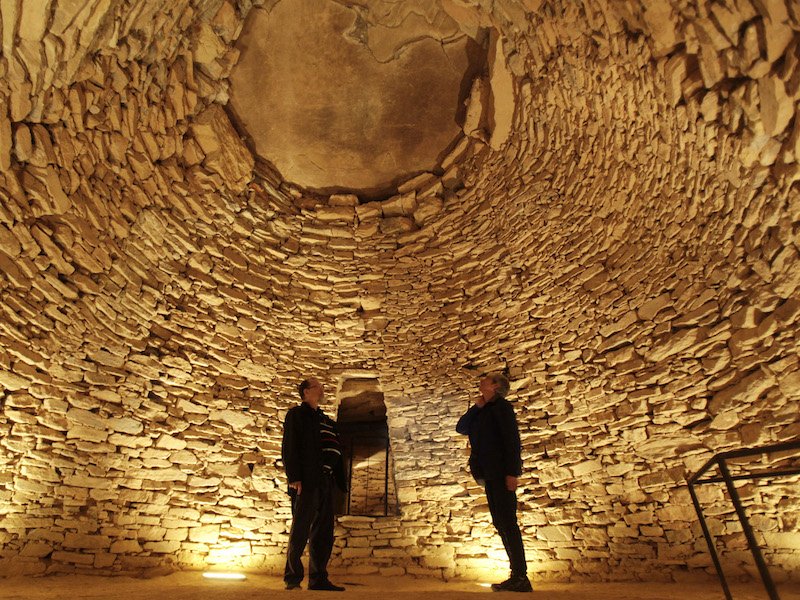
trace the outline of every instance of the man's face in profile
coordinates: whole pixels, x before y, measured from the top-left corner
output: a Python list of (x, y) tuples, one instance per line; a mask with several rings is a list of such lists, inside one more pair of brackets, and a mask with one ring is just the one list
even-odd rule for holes
[(310, 385), (305, 389), (304, 394), (304, 398), (308, 401), (313, 402), (320, 403), (324, 395), (324, 389), (322, 385), (319, 381), (315, 379), (309, 380)]
[(484, 397), (490, 397), (495, 394), (497, 388), (497, 384), (492, 381), (491, 377), (482, 377), (479, 384), (479, 390)]

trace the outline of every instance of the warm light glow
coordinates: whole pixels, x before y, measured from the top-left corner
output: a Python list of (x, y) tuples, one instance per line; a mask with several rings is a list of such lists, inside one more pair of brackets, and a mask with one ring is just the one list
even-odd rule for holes
[(204, 578), (212, 579), (231, 580), (245, 580), (246, 576), (242, 573), (222, 572), (204, 572), (203, 575)]
[(491, 587), (492, 584), (490, 583), (479, 583), (477, 584), (481, 587), (487, 588)]
[(215, 547), (211, 548), (206, 558), (207, 565), (215, 565), (216, 569), (227, 570), (235, 570), (245, 567), (245, 562), (252, 557), (252, 548), (248, 541), (242, 542), (222, 542)]

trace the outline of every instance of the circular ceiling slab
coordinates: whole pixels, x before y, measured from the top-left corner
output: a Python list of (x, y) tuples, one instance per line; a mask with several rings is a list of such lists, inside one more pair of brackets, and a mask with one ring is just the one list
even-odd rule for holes
[(463, 102), (481, 52), (473, 40), (460, 32), (456, 23), (429, 1), (349, 3), (332, 0), (281, 0), (269, 8), (252, 9), (236, 46), (242, 54), (231, 75), (230, 109), (258, 157), (274, 166), (284, 179), (305, 188), (326, 193), (349, 192), (371, 197), (392, 192), (396, 184), (422, 171), (433, 170), (461, 133), (459, 123), (463, 114)]

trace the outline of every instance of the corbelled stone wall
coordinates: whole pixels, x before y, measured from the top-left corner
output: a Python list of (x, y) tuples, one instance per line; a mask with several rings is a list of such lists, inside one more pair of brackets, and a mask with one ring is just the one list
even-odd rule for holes
[[(684, 1), (442, 0), (442, 6), (469, 36), (490, 28), (489, 70), (473, 86), (461, 140), (438, 172), (414, 178), (387, 201), (362, 203), (348, 194), (322, 198), (254, 172), (254, 159), (226, 114), (228, 75), (238, 56), (233, 47), (252, 2), (98, 0), (92, 3), (11, 0), (0, 4), (0, 387), (0, 573), (25, 574), (83, 571), (120, 573), (214, 566), (280, 569), (290, 515), (279, 459), (282, 420), (302, 375), (315, 374), (329, 386), (354, 373), (379, 379), (387, 405), (400, 516), (341, 518), (334, 564), (349, 571), (476, 577), (504, 562), (481, 491), (466, 472), (466, 442), (452, 431), (483, 370), (508, 368), (528, 468), (520, 490), (522, 527), (535, 577), (681, 580), (710, 573), (710, 564), (684, 481), (718, 450), (799, 438), (800, 180), (800, 10), (789, 0)], [(797, 479), (771, 488), (748, 484), (743, 491), (776, 579), (798, 578), (800, 560)], [(730, 573), (747, 573), (750, 567), (732, 508), (716, 488), (702, 491)]]

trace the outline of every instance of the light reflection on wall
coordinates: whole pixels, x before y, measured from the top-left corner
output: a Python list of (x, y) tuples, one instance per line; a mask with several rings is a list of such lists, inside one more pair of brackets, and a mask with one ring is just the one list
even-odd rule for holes
[[(455, 560), (455, 572), (457, 577), (468, 580), (483, 582), (496, 582), (506, 578), (509, 572), (508, 558), (498, 536), (497, 539), (465, 540), (457, 549), (458, 556)], [(535, 574), (559, 569), (558, 561), (545, 550), (525, 545), (525, 556), (529, 572)]]
[(215, 569), (246, 570), (262, 570), (282, 566), (285, 559), (282, 553), (278, 552), (274, 549), (261, 546), (253, 545), (248, 541), (239, 541), (237, 542), (222, 542), (212, 546), (205, 560), (205, 566), (211, 567)]
[[(463, 544), (457, 549), (457, 553), (462, 556), (455, 559), (455, 570), (458, 577), (470, 580), (496, 582), (499, 576), (502, 580), (509, 569), (509, 560), (498, 536), (497, 539), (485, 539), (472, 541), (465, 539)], [(526, 557), (529, 567), (533, 572), (537, 572), (536, 563), (552, 563), (552, 558), (542, 551), (526, 547)]]
[(211, 566), (227, 568), (253, 568), (257, 566), (250, 542), (246, 541), (241, 542), (225, 543), (211, 548), (205, 562)]

